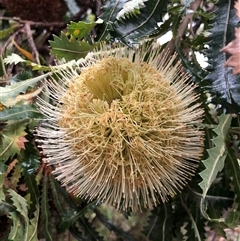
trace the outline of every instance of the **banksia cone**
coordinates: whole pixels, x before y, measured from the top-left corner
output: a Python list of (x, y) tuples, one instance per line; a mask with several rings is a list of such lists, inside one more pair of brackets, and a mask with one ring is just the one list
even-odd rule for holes
[[(38, 128), (37, 135), (43, 138), (40, 145), (46, 158), (45, 162), (55, 167), (54, 172), (56, 176), (69, 191), (80, 197), (101, 202), (105, 202), (119, 209), (128, 209), (137, 210), (143, 208), (152, 208), (162, 201), (167, 201), (169, 196), (174, 196), (186, 183), (194, 173), (202, 153), (203, 145), (203, 131), (196, 127), (201, 123), (203, 112), (197, 103), (198, 97), (194, 92), (194, 85), (189, 83), (189, 77), (183, 72), (179, 63), (173, 65), (174, 57), (165, 58), (158, 55), (155, 50), (148, 51), (145, 46), (135, 52), (126, 48), (118, 48), (111, 52), (102, 47), (101, 52), (88, 55), (84, 61), (82, 70), (80, 75), (71, 71), (62, 74), (64, 81), (60, 83), (54, 80), (47, 83), (45, 93), (50, 99), (50, 103), (40, 98), (38, 103), (40, 110), (46, 115), (46, 121)], [(57, 101), (57, 105), (50, 104)]]

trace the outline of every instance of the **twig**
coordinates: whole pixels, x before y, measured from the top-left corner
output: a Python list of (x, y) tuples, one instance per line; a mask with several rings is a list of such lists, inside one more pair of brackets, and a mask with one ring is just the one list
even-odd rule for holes
[(203, 0), (197, 0), (191, 4), (190, 10), (194, 11), (193, 12), (193, 13), (188, 14), (183, 17), (182, 21), (179, 26), (177, 33), (177, 36), (172, 38), (168, 43), (166, 47), (166, 52), (167, 50), (169, 54), (172, 54), (174, 51), (176, 46), (179, 46), (182, 37), (185, 31), (188, 26), (188, 25), (192, 18), (194, 13), (198, 8), (200, 5), (202, 1)]
[(27, 21), (27, 23), (25, 23), (25, 28), (27, 36), (28, 41), (31, 47), (34, 54), (34, 57), (38, 65), (39, 63), (40, 65), (39, 54), (36, 47), (35, 43), (33, 39), (31, 31), (30, 25)]
[(24, 24), (29, 24), (30, 26), (39, 27), (65, 27), (66, 25), (66, 23), (62, 22), (37, 22), (25, 20), (19, 19), (21, 18), (14, 17), (10, 17), (0, 16), (0, 20), (5, 20), (14, 21)]

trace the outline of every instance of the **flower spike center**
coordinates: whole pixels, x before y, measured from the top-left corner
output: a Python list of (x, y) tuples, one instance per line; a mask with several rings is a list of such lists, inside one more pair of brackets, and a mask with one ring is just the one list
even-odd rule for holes
[[(196, 101), (198, 97), (193, 91), (193, 86), (188, 83), (188, 76), (180, 71), (179, 64), (172, 66), (173, 59), (162, 58), (163, 62), (159, 62), (159, 57), (152, 51), (147, 59), (144, 51), (133, 53), (125, 48), (125, 52), (115, 52), (113, 56), (106, 55), (98, 57), (93, 61), (86, 61), (86, 66), (79, 75), (74, 76), (63, 88), (57, 87), (56, 83), (52, 84), (47, 93), (52, 96), (59, 96), (60, 105), (56, 107), (43, 102), (42, 112), (49, 117), (50, 123), (39, 129), (40, 137), (48, 133), (48, 140), (41, 145), (47, 157), (47, 162), (56, 167), (54, 172), (59, 180), (72, 192), (81, 197), (91, 200), (95, 199), (115, 206), (119, 209), (127, 209), (138, 210), (142, 207), (151, 208), (161, 201), (166, 202), (169, 196), (174, 196), (186, 183), (194, 173), (202, 153), (203, 145), (203, 131), (198, 129), (195, 124), (201, 123), (203, 112)], [(58, 93), (61, 89), (65, 90)]]

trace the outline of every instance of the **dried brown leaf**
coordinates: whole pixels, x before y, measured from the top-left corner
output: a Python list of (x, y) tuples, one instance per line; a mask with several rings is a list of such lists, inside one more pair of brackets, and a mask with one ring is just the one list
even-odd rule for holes
[[(227, 61), (226, 60), (225, 66), (232, 67), (233, 67), (233, 75), (240, 74), (240, 28), (235, 28), (235, 39), (231, 41), (228, 45), (221, 49), (221, 51), (228, 53), (231, 55)], [(239, 9), (240, 11), (240, 6)]]

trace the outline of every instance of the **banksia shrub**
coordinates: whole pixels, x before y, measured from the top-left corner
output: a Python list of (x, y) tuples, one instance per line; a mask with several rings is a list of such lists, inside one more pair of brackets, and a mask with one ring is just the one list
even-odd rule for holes
[(39, 107), (46, 119), (37, 130), (37, 134), (40, 138), (39, 143), (45, 157), (45, 162), (53, 166), (56, 177), (69, 191), (80, 197), (113, 205), (119, 209), (127, 209), (136, 210), (144, 208), (152, 208), (160, 202), (164, 202), (181, 190), (194, 173), (202, 154), (203, 146), (203, 131), (198, 127), (202, 119), (203, 111), (197, 101), (198, 97), (194, 92), (194, 85), (190, 83), (188, 75), (183, 72), (180, 63), (174, 63), (176, 58), (160, 56), (157, 50), (149, 49), (145, 46), (136, 51), (126, 48), (118, 48), (112, 51), (108, 51), (103, 46), (100, 52), (88, 54), (81, 65), (81, 73), (77, 74), (72, 70), (62, 72), (62, 81), (51, 80), (46, 83), (44, 92), (46, 96), (38, 101)]

